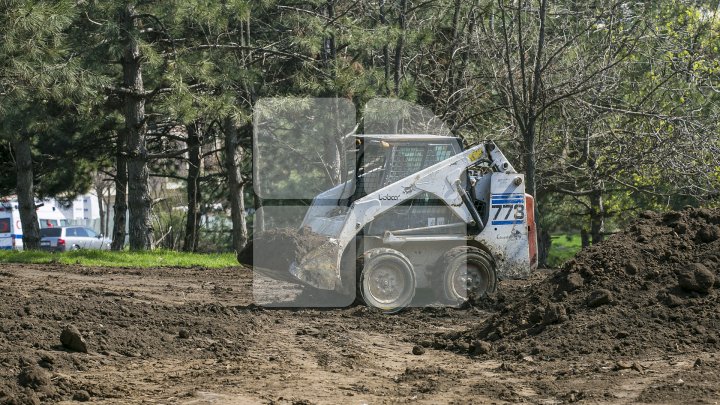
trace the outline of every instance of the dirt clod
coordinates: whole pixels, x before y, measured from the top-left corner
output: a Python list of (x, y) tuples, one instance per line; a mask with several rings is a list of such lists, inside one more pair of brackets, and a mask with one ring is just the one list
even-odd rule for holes
[(79, 352), (87, 353), (88, 351), (87, 343), (78, 330), (75, 326), (70, 324), (65, 326), (61, 332), (60, 339), (62, 346), (69, 350)]
[(77, 390), (73, 395), (72, 399), (76, 401), (82, 402), (86, 402), (90, 400), (91, 398), (90, 394), (87, 391), (83, 390)]
[(716, 240), (720, 239), (720, 227), (712, 225), (708, 225), (699, 229), (697, 233), (697, 238), (699, 242), (706, 243), (710, 243)]
[(576, 290), (580, 288), (584, 285), (584, 279), (580, 274), (576, 273), (569, 273), (563, 281), (565, 281), (559, 285), (561, 291), (571, 292)]
[(305, 335), (312, 336), (316, 337), (321, 335), (322, 333), (319, 329), (312, 327), (306, 327), (301, 329), (300, 329), (295, 333), (298, 335)]
[(548, 325), (557, 323), (561, 323), (567, 320), (567, 315), (566, 310), (564, 306), (560, 304), (549, 304), (545, 309), (542, 321), (543, 325)]
[(611, 303), (613, 298), (612, 299), (612, 294), (609, 290), (603, 289), (599, 289), (591, 292), (587, 299), (587, 307), (594, 308)]
[(484, 355), (490, 353), (492, 346), (491, 344), (485, 341), (479, 340), (474, 340), (470, 346), (470, 354), (475, 355)]
[(50, 379), (47, 373), (41, 368), (35, 365), (25, 365), (21, 370), (18, 376), (18, 382), (21, 386), (30, 388), (34, 390), (38, 390), (43, 387), (50, 386)]
[(186, 329), (180, 329), (178, 333), (178, 337), (182, 339), (188, 339), (190, 336), (190, 332)]
[(415, 345), (412, 349), (412, 354), (415, 355), (422, 355), (425, 353), (425, 349), (421, 346), (419, 345)]
[(707, 267), (700, 263), (692, 263), (686, 268), (682, 268), (678, 269), (677, 274), (678, 280), (680, 287), (687, 291), (691, 291), (706, 293), (711, 289), (715, 281), (715, 276)]

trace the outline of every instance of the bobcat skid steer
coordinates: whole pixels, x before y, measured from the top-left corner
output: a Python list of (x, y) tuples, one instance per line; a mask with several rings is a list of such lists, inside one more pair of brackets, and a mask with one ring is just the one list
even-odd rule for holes
[(517, 172), (495, 144), (489, 141), (464, 150), (460, 138), (430, 135), (357, 135), (357, 163), (352, 179), (316, 196), (302, 223), (300, 234), (321, 235), (322, 242), (303, 257), (296, 257), (289, 270), (290, 276), (309, 286), (362, 299), (367, 305), (392, 312), (417, 303), (413, 299), (417, 290), (434, 291), (434, 299), (453, 306), (495, 290), (497, 278), (523, 278), (528, 276), (537, 264), (533, 197), (525, 193), (524, 176)]

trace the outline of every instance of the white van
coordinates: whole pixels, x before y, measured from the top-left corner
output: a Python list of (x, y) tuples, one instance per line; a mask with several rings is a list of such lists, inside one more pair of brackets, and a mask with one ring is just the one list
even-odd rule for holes
[[(9, 202), (0, 202), (0, 250), (22, 250), (23, 246), (22, 237), (23, 233), (19, 214), (17, 201), (11, 201)], [(45, 203), (36, 209), (39, 221), (40, 229), (45, 228), (65, 226), (68, 224), (64, 215), (55, 207)]]

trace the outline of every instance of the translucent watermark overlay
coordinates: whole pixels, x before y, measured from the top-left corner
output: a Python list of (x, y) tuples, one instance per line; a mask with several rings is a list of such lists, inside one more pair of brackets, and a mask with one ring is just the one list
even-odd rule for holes
[[(344, 307), (360, 301), (391, 313), (404, 307), (458, 306), (468, 298), (468, 286), (495, 282), (495, 273), (484, 268), (493, 266), (492, 259), (468, 249), (469, 215), (459, 208), (463, 203), (456, 187), (469, 189), (466, 171), (460, 160), (445, 168), (443, 164), (463, 152), (462, 144), (452, 136), (446, 125), (428, 110), (405, 101), (388, 99), (371, 100), (359, 114), (351, 101), (344, 99), (271, 98), (260, 100), (255, 107), (253, 141), (254, 192), (261, 198), (262, 206), (255, 214), (253, 241), (253, 293), (256, 304), (272, 307)], [(426, 183), (439, 183), (434, 192)]]

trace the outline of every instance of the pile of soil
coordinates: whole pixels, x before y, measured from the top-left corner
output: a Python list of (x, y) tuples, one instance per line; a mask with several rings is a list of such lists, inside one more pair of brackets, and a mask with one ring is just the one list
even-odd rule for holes
[(598, 353), (611, 356), (647, 355), (674, 353), (695, 350), (718, 351), (720, 344), (720, 209), (688, 209), (683, 211), (663, 213), (644, 212), (624, 231), (583, 251), (544, 280), (531, 286), (525, 295), (511, 300), (494, 297), (499, 312), (477, 327), (463, 332), (439, 334), (429, 344), (437, 348), (468, 351), (472, 354), (508, 357), (558, 359)]

